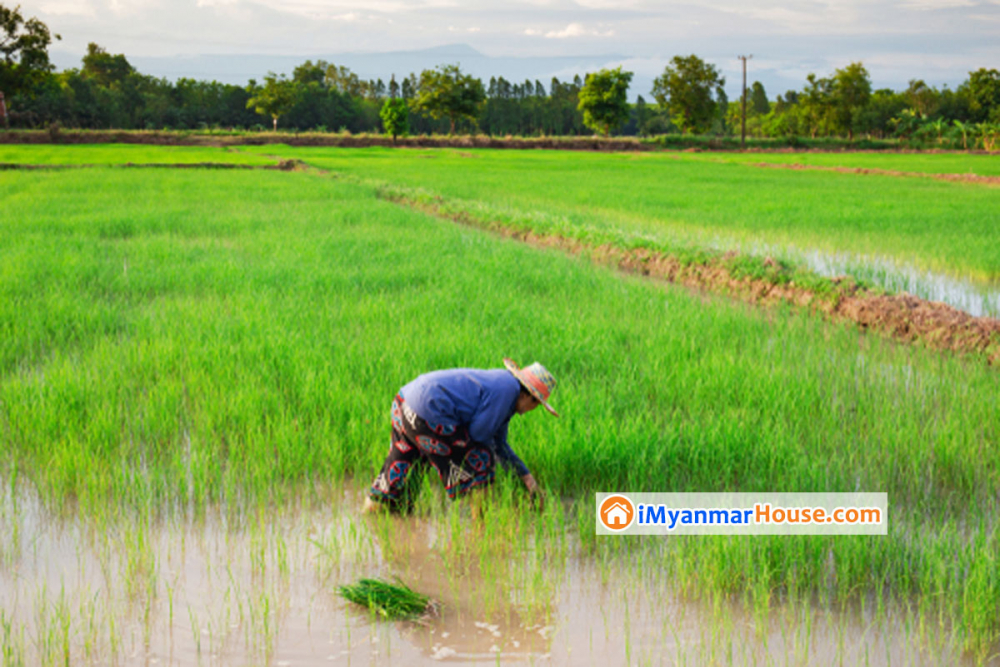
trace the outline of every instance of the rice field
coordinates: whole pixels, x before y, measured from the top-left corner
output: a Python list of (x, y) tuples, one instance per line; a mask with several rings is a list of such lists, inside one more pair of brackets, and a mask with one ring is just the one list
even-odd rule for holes
[[(437, 184), (447, 194), (509, 175), (510, 201), (544, 207), (550, 158), (576, 170), (562, 154), (521, 153), (522, 166), (469, 179), (468, 160), (454, 153), (319, 151), (307, 162), (338, 171), (84, 169), (0, 172), (0, 193), (8, 211), (0, 230), (0, 664), (268, 664), (452, 662), (666, 664), (997, 664), (1000, 647), (1000, 541), (996, 522), (1000, 476), (1000, 375), (980, 362), (890, 342), (789, 309), (761, 309), (617, 273), (589, 262), (443, 221), (384, 200), (379, 189), (411, 160), (437, 167), (399, 179), (399, 187), (416, 187), (452, 162), (463, 168)], [(503, 476), (473, 514), (471, 503), (449, 503), (428, 477), (414, 517), (362, 517), (359, 504), (388, 447), (390, 401), (398, 387), (426, 370), (458, 366), (498, 367), (503, 356), (542, 362), (557, 376), (559, 420), (537, 412), (511, 421), (511, 442), (553, 500), (535, 513), (513, 479)], [(892, 515), (886, 537), (598, 538), (593, 531), (593, 494), (598, 491), (852, 491), (887, 491)], [(339, 598), (339, 586), (374, 577), (401, 581), (440, 603), (440, 615), (424, 622), (385, 622)], [(46, 157), (22, 147), (24, 163), (72, 159), (72, 153)], [(143, 148), (148, 162), (177, 162)], [(518, 193), (535, 173), (534, 193)], [(86, 147), (78, 162), (98, 164)]]
[(1000, 176), (1000, 160), (996, 154), (949, 152), (945, 153), (815, 152), (803, 152), (681, 153), (682, 160), (743, 164), (767, 163), (771, 164), (798, 165), (853, 169), (874, 169), (915, 174), (953, 174), (979, 176)]
[[(295, 148), (271, 146), (241, 148), (243, 151), (308, 159), (309, 164), (344, 175), (422, 190), (460, 206), (487, 208), (497, 216), (529, 218), (540, 226), (562, 226), (599, 233), (612, 233), (676, 246), (760, 249), (799, 256), (803, 251), (858, 255), (997, 287), (1000, 277), (1000, 249), (998, 219), (1000, 191), (997, 187), (917, 178), (758, 168), (728, 161), (717, 154), (647, 153), (609, 155), (561, 151), (420, 150)], [(997, 156), (925, 155), (916, 160), (944, 159), (952, 170), (957, 159), (971, 165), (997, 162)], [(733, 159), (757, 161), (758, 154)], [(899, 160), (908, 156), (884, 156)]]
[(192, 165), (202, 163), (218, 163), (259, 166), (273, 164), (273, 160), (263, 156), (214, 147), (186, 146), (151, 146), (131, 144), (56, 145), (50, 144), (32, 145), (0, 144), (0, 164), (61, 165), (107, 165), (140, 164), (179, 164)]

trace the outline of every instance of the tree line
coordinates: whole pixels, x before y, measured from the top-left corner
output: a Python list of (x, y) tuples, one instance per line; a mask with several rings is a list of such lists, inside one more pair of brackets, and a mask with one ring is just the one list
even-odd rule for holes
[[(305, 61), (288, 76), (271, 73), (244, 86), (183, 78), (174, 82), (139, 73), (123, 54), (112, 54), (91, 42), (80, 66), (56, 73), (48, 58), (48, 45), (60, 38), (39, 21), (0, 4), (0, 112), (6, 125), (28, 127), (60, 126), (95, 129), (273, 129), (424, 134), (485, 133), (490, 135), (550, 136), (594, 133), (649, 136), (674, 133), (723, 136), (739, 131), (744, 104), (727, 98), (720, 70), (695, 55), (675, 56), (655, 80), (648, 102), (641, 94), (635, 103), (627, 102), (632, 73), (615, 68), (563, 80), (515, 82), (492, 76), (488, 83), (461, 71), (459, 65), (444, 65), (400, 78), (365, 80), (345, 67), (322, 61)], [(1000, 132), (1000, 72), (982, 67), (955, 89), (939, 89), (913, 79), (906, 90), (872, 89), (870, 75), (859, 61), (821, 77), (810, 73), (802, 90), (789, 90), (771, 100), (760, 81), (747, 91), (746, 126), (751, 137), (894, 137), (941, 142), (946, 136), (970, 148), (978, 143), (992, 149)]]

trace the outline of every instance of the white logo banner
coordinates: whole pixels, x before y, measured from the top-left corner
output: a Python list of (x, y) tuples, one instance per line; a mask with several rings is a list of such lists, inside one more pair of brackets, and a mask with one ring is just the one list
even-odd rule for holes
[(600, 492), (596, 494), (596, 533), (603, 535), (887, 535), (888, 498), (885, 493), (623, 493)]

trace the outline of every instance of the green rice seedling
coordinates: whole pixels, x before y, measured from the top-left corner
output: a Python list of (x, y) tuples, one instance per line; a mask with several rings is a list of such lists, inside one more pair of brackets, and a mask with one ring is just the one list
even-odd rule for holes
[(716, 152), (712, 153), (678, 154), (670, 156), (679, 161), (726, 163), (749, 165), (764, 164), (854, 169), (874, 169), (906, 173), (987, 176), (1000, 176), (1000, 164), (994, 156), (978, 154), (958, 153), (917, 154), (846, 152), (751, 153), (737, 153)]
[[(325, 576), (354, 577), (398, 557), (384, 544), (406, 525), (434, 531), (433, 557), (443, 560), (443, 597), (456, 594), (473, 574), (484, 577), (499, 618), (532, 610), (565, 615), (559, 574), (542, 589), (532, 583), (576, 560), (599, 582), (616, 583), (621, 571), (657, 572), (661, 579), (629, 579), (651, 587), (668, 583), (691, 603), (717, 599), (721, 614), (743, 594), (773, 626), (783, 598), (815, 595), (819, 610), (870, 608), (908, 604), (929, 642), (952, 635), (974, 655), (990, 655), (998, 627), (996, 537), (1000, 375), (982, 364), (885, 342), (790, 311), (762, 311), (617, 274), (557, 252), (529, 247), (380, 201), (373, 187), (306, 173), (94, 169), (2, 174), (0, 196), (23, 213), (0, 222), (0, 359), (0, 434), (22, 488), (37, 489), (44, 514), (80, 523), (105, 588), (98, 620), (110, 656), (120, 655), (145, 607), (126, 602), (130, 590), (142, 600), (168, 581), (150, 532), (158, 513), (178, 519), (202, 537), (224, 516), (225, 557), (208, 570), (243, 616), (248, 648), (258, 634), (281, 635), (283, 569), (296, 570), (294, 552), (269, 510), (352, 476), (365, 486), (385, 455), (387, 397), (418, 372), (451, 366), (496, 366), (500, 355), (543, 360), (559, 377), (560, 420), (518, 419), (511, 424), (510, 440), (550, 493), (545, 513), (529, 513), (503, 481), (480, 529), (470, 526), (469, 502), (447, 502), (435, 477), (427, 480), (413, 516), (348, 522), (340, 542), (365, 546), (344, 550), (330, 539)], [(595, 491), (844, 491), (858, 488), (888, 492), (893, 512), (888, 536), (877, 538), (612, 538), (593, 535)], [(514, 187), (510, 209), (542, 212), (531, 224), (599, 224), (592, 214)], [(222, 644), (233, 611), (199, 608)], [(30, 623), (34, 610), (18, 607), (12, 633)], [(22, 551), (34, 559), (44, 547), (34, 540)], [(441, 256), (463, 269), (442, 274)], [(486, 192), (488, 207), (505, 206)]]
[(431, 601), (428, 596), (415, 592), (400, 581), (394, 584), (380, 579), (363, 578), (356, 584), (340, 585), (337, 590), (338, 594), (349, 601), (365, 607), (387, 620), (412, 620), (427, 612)]
[[(513, 210), (532, 230), (551, 232), (551, 226), (525, 216), (539, 215), (558, 218), (581, 235), (623, 233), (634, 240), (644, 237), (675, 248), (684, 239), (691, 249), (761, 244), (886, 257), (924, 269), (994, 283), (1000, 276), (993, 212), (999, 197), (997, 187), (921, 179), (745, 167), (731, 162), (719, 163), (719, 156), (650, 155), (523, 151), (473, 151), (482, 159), (468, 161), (452, 150), (328, 149), (267, 146), (241, 148), (251, 153), (268, 152), (305, 160), (318, 167), (381, 182), (384, 187), (421, 188), (426, 199), (473, 211), (484, 206), (505, 221)], [(914, 171), (998, 173), (995, 159), (987, 156), (921, 155), (848, 157), (853, 163), (869, 159), (882, 161), (887, 167), (905, 171), (908, 162), (915, 162)], [(812, 159), (835, 164), (844, 157), (833, 154)], [(769, 160), (789, 159), (770, 155)]]
[(276, 164), (277, 160), (261, 155), (230, 151), (220, 147), (184, 146), (149, 146), (137, 144), (30, 145), (0, 144), (0, 163), (6, 164), (51, 165), (110, 165), (177, 164), (192, 165), (203, 163), (264, 166)]
[(0, 655), (3, 667), (18, 667), (25, 664), (24, 629), (15, 625), (13, 618), (9, 616), (7, 610), (0, 608)]

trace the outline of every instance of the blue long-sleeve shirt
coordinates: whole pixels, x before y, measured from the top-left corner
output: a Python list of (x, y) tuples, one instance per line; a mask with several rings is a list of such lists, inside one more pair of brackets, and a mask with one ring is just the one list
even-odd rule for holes
[(484, 370), (476, 369), (450, 369), (425, 373), (404, 386), (399, 393), (413, 411), (428, 423), (467, 428), (472, 441), (489, 446), (501, 464), (516, 471), (519, 476), (527, 475), (530, 471), (512, 449), (507, 440), (509, 421), (516, 411), (517, 398), (520, 392), (520, 381), (505, 369)]

